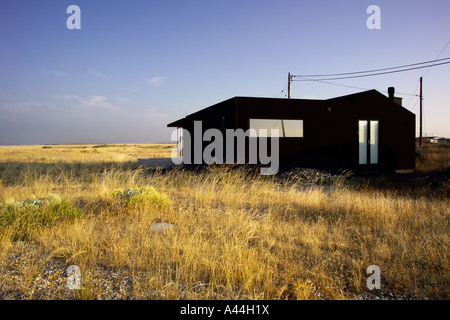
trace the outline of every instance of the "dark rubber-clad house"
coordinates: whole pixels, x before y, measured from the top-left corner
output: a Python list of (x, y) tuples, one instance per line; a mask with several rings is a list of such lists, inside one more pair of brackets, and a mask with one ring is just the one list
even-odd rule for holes
[[(214, 128), (224, 133), (226, 129), (247, 129), (252, 128), (256, 130), (276, 128), (280, 129), (279, 150), (280, 169), (286, 169), (293, 167), (315, 168), (335, 171), (347, 169), (357, 172), (368, 171), (381, 171), (410, 170), (415, 168), (415, 114), (401, 106), (401, 99), (394, 97), (394, 88), (390, 87), (388, 97), (374, 90), (323, 100), (241, 97), (235, 97), (198, 111), (168, 125), (168, 127), (181, 128), (194, 135), (194, 121), (202, 121), (202, 131)], [(183, 162), (193, 163), (192, 159), (186, 159), (183, 153)], [(209, 143), (203, 141), (202, 149)], [(258, 139), (257, 135), (246, 139)]]

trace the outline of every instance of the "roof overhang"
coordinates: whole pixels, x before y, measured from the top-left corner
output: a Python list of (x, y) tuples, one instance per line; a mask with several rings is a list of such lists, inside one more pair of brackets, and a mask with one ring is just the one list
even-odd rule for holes
[(177, 127), (175, 128), (183, 127), (184, 122), (186, 119), (187, 118), (183, 118), (168, 124), (167, 127)]

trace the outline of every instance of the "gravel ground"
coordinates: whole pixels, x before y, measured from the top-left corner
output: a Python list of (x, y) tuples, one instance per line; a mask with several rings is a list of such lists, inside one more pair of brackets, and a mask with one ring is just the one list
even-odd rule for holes
[[(62, 259), (50, 258), (34, 243), (17, 242), (10, 250), (11, 254), (4, 259), (0, 269), (0, 300), (23, 300), (27, 299), (38, 300), (62, 300), (85, 299), (108, 300), (147, 299), (230, 299), (230, 297), (223, 297), (207, 288), (207, 284), (199, 282), (189, 288), (181, 288), (172, 282), (165, 283), (160, 289), (150, 289), (140, 295), (133, 290), (137, 283), (146, 283), (151, 277), (145, 273), (133, 274), (128, 270), (115, 270), (111, 268), (97, 267), (86, 274), (82, 272), (81, 277), (83, 290), (70, 290), (67, 284), (68, 276), (66, 272), (68, 266)], [(358, 300), (410, 300), (415, 298), (412, 294), (403, 294), (399, 295), (381, 290), (375, 290), (371, 292), (363, 293), (354, 298)], [(321, 300), (323, 295), (317, 291), (314, 296)], [(172, 296), (175, 291), (177, 296)], [(237, 295), (235, 299), (241, 299)]]
[(202, 299), (206, 296), (212, 299), (227, 299), (207, 289), (207, 284), (198, 282), (189, 288), (182, 288), (171, 281), (163, 285), (158, 289), (150, 289), (143, 292), (136, 292), (134, 287), (140, 283), (144, 287), (152, 277), (143, 271), (135, 275), (129, 270), (117, 270), (113, 268), (97, 267), (84, 274), (81, 269), (81, 284), (82, 290), (69, 289), (68, 284), (69, 276), (66, 272), (68, 266), (62, 259), (48, 258), (48, 254), (41, 251), (36, 243), (18, 242), (9, 250), (13, 253), (5, 258), (0, 266), (0, 300), (23, 300), (27, 299), (38, 300), (64, 300), (85, 299), (108, 300), (151, 299), (177, 299), (181, 298), (192, 299)]
[(44, 253), (39, 249), (38, 245), (32, 242), (30, 243), (19, 242), (10, 250), (14, 252), (6, 258), (1, 266), (0, 279), (0, 299), (31, 299), (44, 300), (49, 299), (53, 300), (58, 299), (78, 299), (82, 298), (93, 299), (104, 299), (108, 300), (117, 299), (129, 299), (130, 290), (134, 280), (129, 272), (108, 270), (101, 267), (96, 268), (88, 274), (82, 274), (81, 277), (85, 290), (69, 290), (67, 283), (69, 277), (66, 272), (68, 265), (61, 259), (52, 258), (48, 259), (48, 255)]

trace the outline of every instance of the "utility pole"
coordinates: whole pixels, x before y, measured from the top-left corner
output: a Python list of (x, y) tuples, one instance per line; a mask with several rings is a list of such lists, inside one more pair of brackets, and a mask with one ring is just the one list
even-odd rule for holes
[(292, 77), (290, 71), (288, 74), (288, 99), (292, 98), (291, 97), (291, 83)]
[(419, 127), (420, 135), (419, 146), (422, 147), (422, 99), (423, 101), (422, 92), (422, 77), (420, 77), (420, 98), (419, 96), (420, 102), (420, 123)]

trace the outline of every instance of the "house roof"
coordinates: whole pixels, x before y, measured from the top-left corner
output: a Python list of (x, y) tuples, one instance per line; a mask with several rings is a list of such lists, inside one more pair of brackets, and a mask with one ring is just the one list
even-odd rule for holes
[(187, 118), (183, 118), (181, 119), (180, 119), (168, 124), (167, 127), (179, 127), (177, 128), (183, 127), (184, 120)]
[(372, 89), (373, 90), (369, 90), (352, 94), (336, 97), (327, 99), (327, 101), (347, 100), (352, 100), (358, 98), (362, 96), (366, 96), (374, 93), (382, 96), (384, 97), (386, 97), (376, 90)]
[(238, 96), (225, 100), (221, 102), (200, 110), (190, 114), (185, 117), (168, 124), (167, 127), (183, 127), (184, 123), (187, 119), (214, 107), (221, 103), (232, 100), (258, 99), (267, 100), (298, 101), (310, 101), (333, 102), (341, 102), (350, 101), (363, 98), (369, 99), (378, 98), (383, 98), (392, 101), (393, 105), (397, 106), (412, 114), (410, 111), (399, 105), (391, 100), (387, 97), (376, 90), (372, 89), (373, 90), (369, 90), (357, 93), (336, 97), (328, 99), (296, 99), (274, 98), (250, 97)]

